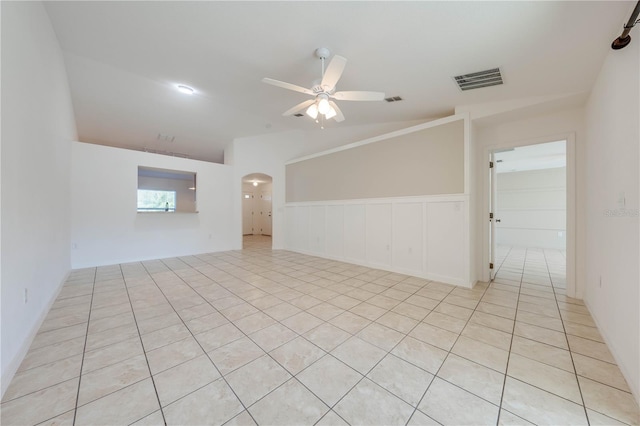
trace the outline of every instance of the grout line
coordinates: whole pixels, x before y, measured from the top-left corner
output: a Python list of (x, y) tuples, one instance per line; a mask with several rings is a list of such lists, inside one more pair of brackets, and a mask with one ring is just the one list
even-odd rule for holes
[(98, 267), (94, 268), (94, 272), (92, 288), (91, 296), (90, 307), (87, 320), (87, 325), (85, 337), (85, 341), (83, 350), (82, 355), (82, 359), (80, 367), (78, 383), (78, 387), (76, 395), (76, 399), (74, 407), (74, 412), (72, 425), (75, 426), (77, 414), (79, 398), (80, 391), (81, 387), (84, 358), (86, 351), (86, 347), (89, 335), (89, 328), (91, 316), (91, 310), (93, 303), (93, 299), (95, 291), (95, 287)]
[(125, 288), (129, 302), (136, 327), (142, 348), (143, 354), (145, 358), (146, 363), (154, 390), (158, 402), (158, 406), (161, 412), (162, 418), (165, 425), (166, 425), (166, 419), (162, 410), (162, 407), (153, 375), (150, 368), (146, 350), (145, 349), (143, 340), (140, 331), (131, 298), (124, 273), (123, 273), (121, 264), (119, 265), (122, 278), (125, 284)]

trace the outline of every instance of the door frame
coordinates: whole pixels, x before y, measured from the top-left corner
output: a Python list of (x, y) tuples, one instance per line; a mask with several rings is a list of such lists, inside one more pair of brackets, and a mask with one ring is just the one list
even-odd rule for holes
[(566, 140), (566, 205), (567, 209), (566, 220), (566, 292), (569, 297), (581, 299), (583, 294), (583, 285), (576, 282), (576, 157), (575, 132), (555, 135), (532, 139), (512, 141), (483, 147), (482, 162), (481, 166), (483, 183), (482, 198), (482, 212), (481, 217), (483, 221), (482, 230), (482, 280), (488, 282), (490, 278), (489, 262), (490, 248), (489, 227), (485, 225), (488, 224), (490, 208), (489, 202), (490, 198), (490, 189), (489, 175), (486, 171), (489, 166), (490, 153), (496, 150), (512, 148)]

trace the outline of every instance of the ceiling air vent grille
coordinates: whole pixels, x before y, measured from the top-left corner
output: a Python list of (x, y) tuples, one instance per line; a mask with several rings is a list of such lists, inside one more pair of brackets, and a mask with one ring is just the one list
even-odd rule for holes
[(453, 77), (461, 90), (463, 91), (504, 84), (499, 67), (493, 69), (467, 74)]
[(394, 96), (392, 97), (388, 97), (384, 99), (385, 101), (390, 103), (393, 102), (401, 101), (404, 99), (399, 96)]

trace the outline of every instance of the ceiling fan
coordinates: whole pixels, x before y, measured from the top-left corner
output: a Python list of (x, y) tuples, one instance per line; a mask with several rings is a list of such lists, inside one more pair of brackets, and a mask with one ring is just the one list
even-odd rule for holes
[(321, 80), (317, 80), (312, 83), (312, 88), (308, 89), (297, 85), (268, 78), (263, 78), (262, 81), (269, 84), (313, 96), (314, 98), (301, 103), (284, 112), (282, 116), (289, 116), (306, 109), (306, 114), (318, 122), (318, 115), (322, 119), (334, 119), (338, 122), (344, 121), (344, 116), (334, 100), (357, 101), (380, 101), (384, 99), (385, 94), (381, 92), (363, 91), (336, 91), (336, 85), (342, 74), (346, 64), (346, 58), (335, 54), (325, 70), (325, 59), (329, 57), (330, 51), (326, 48), (318, 48), (314, 53), (322, 61), (322, 73)]

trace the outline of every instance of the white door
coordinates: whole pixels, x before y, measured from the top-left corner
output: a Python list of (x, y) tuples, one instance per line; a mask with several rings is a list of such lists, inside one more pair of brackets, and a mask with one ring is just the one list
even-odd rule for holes
[(250, 235), (254, 233), (254, 201), (253, 194), (246, 192), (243, 193), (242, 210), (242, 219), (243, 223), (242, 227), (243, 231), (243, 235)]
[(489, 258), (490, 266), (490, 280), (492, 281), (495, 277), (498, 267), (496, 263), (496, 252), (497, 248), (496, 239), (497, 204), (497, 164), (493, 151), (490, 155), (489, 169), (490, 177), (490, 203), (489, 218), (490, 254)]
[(270, 192), (261, 192), (260, 197), (260, 209), (261, 228), (260, 233), (263, 235), (271, 236), (272, 232), (272, 197)]

